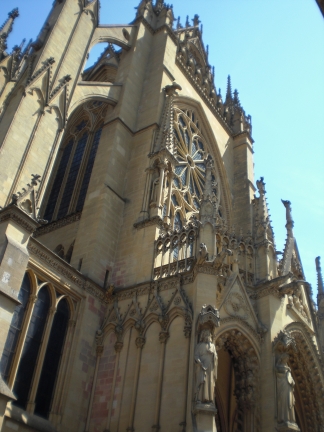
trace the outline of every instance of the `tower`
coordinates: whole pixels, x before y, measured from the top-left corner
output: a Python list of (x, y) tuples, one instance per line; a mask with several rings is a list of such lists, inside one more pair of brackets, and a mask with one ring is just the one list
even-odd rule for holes
[[(1, 432), (15, 429), (98, 432), (135, 431), (318, 431), (324, 425), (321, 309), (316, 311), (304, 274), (294, 234), (291, 203), (285, 200), (287, 240), (282, 260), (278, 262), (263, 178), (254, 182), (252, 124), (228, 78), (225, 102), (217, 91), (197, 15), (174, 28), (173, 8), (162, 1), (141, 0), (131, 25), (99, 26), (99, 1), (57, 0), (36, 40), (9, 53), (3, 51), (0, 66), (0, 138), (1, 262), (0, 266), (1, 336)], [(99, 41), (108, 45), (94, 66), (85, 70), (88, 51)], [(12, 14), (1, 31), (7, 35), (17, 12)], [(319, 286), (321, 281), (319, 260), (317, 260)]]

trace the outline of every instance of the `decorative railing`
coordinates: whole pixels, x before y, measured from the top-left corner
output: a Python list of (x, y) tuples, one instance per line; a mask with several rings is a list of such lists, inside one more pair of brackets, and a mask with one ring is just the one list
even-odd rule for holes
[(198, 229), (190, 223), (188, 226), (183, 228), (180, 230), (176, 229), (159, 236), (155, 243), (154, 258), (153, 279), (159, 279), (190, 271), (193, 267), (195, 261), (198, 233)]

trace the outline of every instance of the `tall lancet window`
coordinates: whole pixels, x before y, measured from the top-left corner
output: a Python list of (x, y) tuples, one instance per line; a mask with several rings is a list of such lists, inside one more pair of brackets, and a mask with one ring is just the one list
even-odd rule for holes
[(73, 118), (68, 127), (59, 153), (55, 173), (50, 184), (50, 190), (44, 214), (44, 219), (51, 221), (62, 218), (74, 212), (82, 211), (93, 168), (102, 131), (102, 126), (103, 120), (106, 114), (108, 105), (97, 101), (91, 101), (84, 105)]

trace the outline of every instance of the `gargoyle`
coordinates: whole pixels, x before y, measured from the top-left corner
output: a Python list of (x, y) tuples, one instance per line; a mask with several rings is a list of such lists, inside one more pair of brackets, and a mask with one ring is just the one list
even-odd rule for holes
[(232, 256), (233, 254), (233, 252), (229, 249), (227, 249), (223, 248), (223, 249), (215, 258), (213, 262), (213, 267), (215, 267), (217, 269), (221, 269), (222, 266), (227, 255), (228, 256)]

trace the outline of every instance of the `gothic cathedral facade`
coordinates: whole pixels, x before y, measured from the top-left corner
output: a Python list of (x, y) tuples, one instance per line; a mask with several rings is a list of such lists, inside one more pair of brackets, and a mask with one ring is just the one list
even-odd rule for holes
[[(99, 25), (99, 0), (56, 0), (36, 41), (7, 52), (6, 42), (19, 11), (13, 10), (0, 30), (0, 375), (0, 432), (42, 432), (262, 432), (285, 431), (324, 432), (324, 295), (319, 256), (316, 260), (318, 279), (317, 305), (312, 300), (311, 286), (305, 279), (294, 235), (291, 202), (283, 201), (288, 239), (279, 260), (268, 212), (264, 179), (254, 180), (252, 125), (229, 81), (224, 99), (216, 88), (197, 15), (183, 26), (174, 20), (173, 9), (162, 0), (141, 0), (131, 25)], [(104, 41), (107, 47), (92, 68), (84, 68), (91, 48)]]

